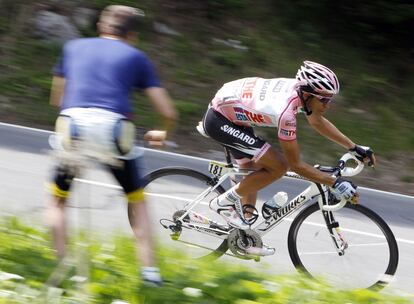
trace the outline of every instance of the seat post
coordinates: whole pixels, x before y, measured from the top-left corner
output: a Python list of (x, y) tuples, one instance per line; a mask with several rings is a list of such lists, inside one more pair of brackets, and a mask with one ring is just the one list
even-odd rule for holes
[(228, 147), (224, 146), (223, 146), (226, 159), (226, 160), (228, 167), (232, 168), (233, 166), (233, 164), (231, 155), (230, 150)]

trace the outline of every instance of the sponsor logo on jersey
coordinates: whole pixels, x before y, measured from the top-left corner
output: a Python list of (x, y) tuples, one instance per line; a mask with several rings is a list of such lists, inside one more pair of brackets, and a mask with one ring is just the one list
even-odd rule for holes
[(235, 113), (236, 119), (240, 121), (249, 121), (255, 123), (263, 123), (265, 122), (264, 117), (262, 114), (259, 114), (253, 113), (244, 109), (240, 107), (233, 107), (233, 109)]
[(292, 137), (290, 136), (295, 136), (296, 132), (295, 130), (289, 130), (281, 128), (280, 131), (281, 134), (285, 136)]
[(233, 109), (235, 113), (237, 119), (241, 121), (248, 121), (248, 119), (246, 115), (245, 116), (243, 108), (239, 107), (233, 107)]
[(296, 124), (296, 120), (291, 120), (293, 121), (286, 121), (285, 124), (287, 126), (294, 127), (298, 126)]
[(233, 96), (235, 95), (231, 96), (227, 96), (222, 98), (222, 102), (225, 103), (229, 102), (238, 101), (238, 100), (237, 96)]
[(270, 80), (265, 80), (267, 81), (264, 81), (263, 85), (260, 91), (259, 98), (262, 102), (265, 99), (267, 90), (269, 86), (270, 82)]
[(281, 91), (282, 88), (286, 82), (287, 81), (281, 80), (279, 80), (275, 85), (272, 91), (276, 93)]
[(296, 127), (296, 118), (292, 115), (288, 114), (288, 115), (285, 120), (284, 124), (285, 126)]
[(242, 93), (241, 95), (242, 99), (252, 99), (253, 97), (253, 91), (258, 78), (254, 78), (248, 80), (244, 83)]
[(241, 131), (229, 126), (230, 125), (223, 125), (221, 128), (221, 130), (230, 135), (241, 140), (242, 141), (247, 143), (248, 144), (253, 145), (256, 141), (256, 139), (248, 135)]

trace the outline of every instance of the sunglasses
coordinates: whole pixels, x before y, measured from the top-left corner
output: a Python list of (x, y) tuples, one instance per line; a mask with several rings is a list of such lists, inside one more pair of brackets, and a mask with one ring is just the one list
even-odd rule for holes
[(318, 100), (324, 104), (330, 104), (328, 103), (332, 102), (332, 96), (329, 97), (316, 94), (311, 93), (311, 95), (316, 97)]

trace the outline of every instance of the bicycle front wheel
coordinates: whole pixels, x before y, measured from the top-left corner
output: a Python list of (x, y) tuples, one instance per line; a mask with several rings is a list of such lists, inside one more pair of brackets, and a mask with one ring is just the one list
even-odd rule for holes
[[(144, 189), (151, 216), (153, 226), (158, 237), (164, 246), (181, 249), (185, 248), (185, 253), (194, 258), (202, 258), (215, 259), (223, 255), (228, 250), (226, 237), (204, 233), (194, 229), (184, 228), (189, 226), (184, 223), (181, 233), (174, 238), (171, 229), (165, 229), (164, 225), (174, 225), (174, 220), (178, 217), (182, 216), (192, 202), (206, 189), (215, 182), (212, 178), (202, 173), (191, 169), (179, 167), (171, 167), (157, 170), (151, 173), (146, 177), (147, 183)], [(216, 213), (209, 209), (209, 201), (226, 191), (219, 185), (215, 190), (203, 198), (191, 211), (191, 218), (195, 218), (195, 223), (191, 220), (190, 224), (203, 226), (203, 222), (207, 219), (211, 220), (221, 225), (225, 226), (223, 219)], [(200, 218), (200, 222), (196, 221)]]
[[(317, 202), (302, 211), (293, 221), (289, 231), (288, 240), (289, 253), (295, 267), (312, 277), (319, 277), (331, 284), (341, 289), (351, 289), (360, 288), (381, 289), (391, 280), (396, 271), (398, 263), (398, 248), (394, 235), (388, 226), (375, 212), (361, 205), (352, 205), (348, 203), (345, 207), (335, 212), (321, 212)], [(329, 221), (332, 226), (331, 233), (328, 228)], [(339, 251), (335, 244), (340, 244)]]

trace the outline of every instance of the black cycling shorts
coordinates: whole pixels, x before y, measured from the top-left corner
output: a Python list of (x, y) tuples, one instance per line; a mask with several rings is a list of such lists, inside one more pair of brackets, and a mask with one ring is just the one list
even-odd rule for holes
[(238, 125), (229, 120), (224, 116), (210, 107), (205, 114), (203, 120), (203, 126), (206, 132), (211, 138), (228, 147), (236, 160), (241, 163), (251, 160), (255, 160), (261, 157), (271, 146), (266, 141), (255, 135), (252, 127)]
[[(145, 180), (143, 174), (144, 170), (142, 160), (142, 156), (133, 159), (123, 160), (119, 160), (122, 164), (121, 166), (105, 165), (110, 171), (124, 190), (129, 202), (140, 201), (143, 199), (143, 188), (145, 184)], [(56, 166), (51, 190), (54, 195), (65, 198), (69, 195), (69, 192), (73, 178), (76, 177), (77, 169), (64, 164), (60, 164)]]

